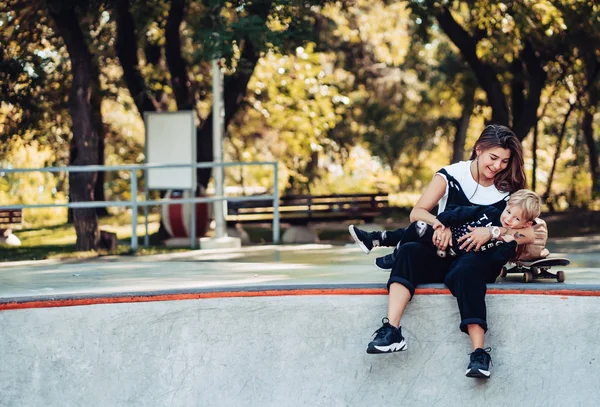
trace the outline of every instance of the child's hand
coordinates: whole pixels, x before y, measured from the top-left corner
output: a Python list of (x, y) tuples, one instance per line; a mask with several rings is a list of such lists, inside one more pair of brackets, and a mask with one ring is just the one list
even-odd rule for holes
[(501, 237), (504, 242), (511, 242), (515, 240), (515, 239), (512, 235), (508, 234), (505, 235)]
[(478, 251), (481, 247), (483, 245), (489, 241), (491, 237), (488, 228), (484, 227), (480, 227), (476, 228), (468, 226), (470, 232), (462, 236), (458, 240), (459, 244), (462, 243), (459, 248), (467, 252), (472, 251)]
[(434, 230), (437, 230), (438, 228), (442, 228), (442, 230), (446, 227), (436, 218), (432, 226)]

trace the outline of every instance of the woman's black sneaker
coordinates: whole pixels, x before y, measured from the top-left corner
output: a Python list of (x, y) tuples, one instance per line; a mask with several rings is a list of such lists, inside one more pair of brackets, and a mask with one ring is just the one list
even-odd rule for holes
[(374, 339), (368, 344), (367, 353), (371, 354), (388, 353), (402, 351), (407, 349), (405, 340), (401, 333), (401, 328), (396, 328), (390, 324), (388, 318), (383, 318), (382, 320), (383, 326), (374, 332)]
[(358, 228), (351, 224), (348, 229), (350, 233), (354, 240), (363, 251), (367, 254), (375, 247), (380, 246), (381, 236), (381, 232), (369, 232), (362, 230)]
[(470, 354), (470, 362), (467, 369), (466, 374), (467, 377), (482, 378), (490, 378), (490, 373), (489, 368), (491, 360), (491, 357), (488, 352), (492, 349), (488, 347), (487, 349), (478, 348)]
[(383, 270), (388, 270), (392, 269), (395, 262), (396, 256), (396, 251), (393, 252), (387, 255), (376, 258), (375, 263), (377, 267)]

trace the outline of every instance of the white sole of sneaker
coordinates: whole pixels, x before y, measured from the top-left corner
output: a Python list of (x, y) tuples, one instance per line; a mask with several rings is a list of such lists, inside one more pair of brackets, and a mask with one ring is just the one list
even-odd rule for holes
[(385, 269), (387, 268), (380, 267), (376, 262), (374, 263), (378, 269), (384, 271), (389, 272), (392, 268), (392, 267)]
[(360, 240), (357, 236), (354, 230), (353, 225), (350, 225), (348, 228), (349, 232), (353, 238), (355, 242), (361, 249), (365, 254), (369, 254), (371, 252), (370, 251)]
[(375, 354), (382, 353), (391, 353), (395, 352), (406, 351), (407, 349), (406, 343), (404, 340), (398, 343), (394, 343), (388, 346), (374, 346), (371, 348), (367, 348), (367, 353)]
[(478, 369), (474, 370), (468, 369), (465, 374), (467, 377), (478, 378), (489, 378), (490, 376), (490, 372), (482, 369)]

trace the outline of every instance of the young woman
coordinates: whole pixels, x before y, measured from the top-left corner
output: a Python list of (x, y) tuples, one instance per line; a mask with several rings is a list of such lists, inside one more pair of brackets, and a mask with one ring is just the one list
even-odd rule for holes
[[(389, 293), (388, 300), (388, 315), (367, 348), (367, 353), (384, 353), (406, 350), (406, 344), (401, 332), (400, 322), (405, 309), (414, 294), (416, 285), (427, 283), (444, 283), (457, 299), (461, 318), (460, 329), (469, 335), (473, 349), (466, 375), (470, 377), (489, 377), (490, 354), (484, 349), (484, 335), (487, 330), (485, 296), (487, 283), (495, 281), (501, 269), (497, 267), (490, 267), (484, 256), (474, 250), (492, 238), (487, 227), (480, 227), (472, 230), (461, 238), (461, 249), (469, 252), (457, 258), (437, 256), (431, 246), (416, 242), (403, 245), (398, 250), (387, 285)], [(510, 193), (526, 187), (522, 149), (519, 141), (512, 131), (505, 126), (491, 125), (486, 127), (474, 145), (470, 160), (450, 165), (438, 171), (410, 214), (411, 223), (420, 220), (432, 225), (437, 218), (429, 212), (438, 204), (438, 213), (442, 212), (448, 204), (463, 206), (474, 205), (492, 205), (503, 211)], [(401, 239), (404, 230), (368, 233), (350, 225), (350, 232), (361, 248), (367, 253), (375, 246), (395, 246)], [(505, 227), (499, 240), (508, 235), (519, 244), (533, 243), (533, 227), (516, 231)], [(433, 242), (437, 249), (445, 251), (452, 239), (450, 228), (437, 228), (433, 235)]]

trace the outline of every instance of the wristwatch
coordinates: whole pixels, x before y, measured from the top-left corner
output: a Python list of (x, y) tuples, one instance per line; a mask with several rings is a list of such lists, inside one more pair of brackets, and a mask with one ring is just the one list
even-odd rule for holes
[(490, 233), (493, 239), (497, 239), (500, 237), (501, 231), (499, 227), (495, 226), (491, 226), (490, 229)]

